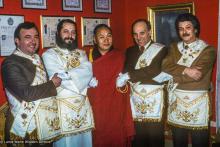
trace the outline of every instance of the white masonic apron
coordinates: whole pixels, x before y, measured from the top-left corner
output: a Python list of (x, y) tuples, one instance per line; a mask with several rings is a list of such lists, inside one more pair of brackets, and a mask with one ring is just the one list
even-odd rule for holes
[[(145, 121), (160, 122), (162, 118), (164, 104), (164, 100), (163, 85), (158, 85), (138, 84), (140, 85), (131, 84), (131, 100), (130, 98), (132, 113), (133, 119), (136, 121)], [(157, 55), (164, 46), (160, 44), (156, 43), (152, 43), (143, 53), (139, 58), (136, 64), (135, 69), (138, 69), (143, 68), (150, 65), (155, 56)]]
[[(75, 84), (72, 76), (71, 76), (72, 80), (71, 79), (69, 80), (63, 81), (62, 85), (58, 88), (58, 94), (56, 98), (57, 98), (58, 104), (58, 114), (60, 117), (60, 121), (61, 133), (62, 135), (75, 134), (82, 133), (90, 130), (95, 127), (94, 126), (93, 114), (92, 111), (88, 97), (86, 95), (87, 91), (87, 87), (82, 90), (78, 90), (77, 85)], [(75, 75), (76, 78), (79, 74), (84, 80), (79, 81), (82, 83), (77, 83), (77, 84), (87, 85), (88, 83), (86, 84), (87, 78), (87, 74), (84, 73), (88, 71), (83, 70), (83, 66), (84, 66), (81, 62), (81, 51), (79, 50), (75, 50), (70, 54), (66, 54), (62, 52), (61, 53), (61, 49), (54, 48), (54, 50), (59, 58), (59, 59), (68, 72), (69, 76), (70, 75)], [(77, 68), (82, 70), (76, 73)]]
[(136, 87), (131, 86), (131, 100), (130, 98), (132, 114), (134, 120), (137, 121), (145, 121), (160, 122), (162, 118), (164, 103), (163, 86), (161, 85), (141, 85), (142, 84), (135, 86)]
[[(168, 123), (173, 125), (176, 126), (195, 129), (199, 129), (208, 128), (209, 114), (209, 99), (208, 92), (207, 90), (201, 91), (192, 91), (186, 90), (174, 89), (172, 92), (171, 90), (169, 94), (168, 111)], [(201, 40), (197, 40), (189, 46), (189, 47), (186, 51), (183, 47), (183, 42), (179, 42), (178, 44), (178, 48), (181, 53), (182, 53), (182, 57), (180, 59), (177, 64), (182, 65), (187, 67), (191, 67), (192, 64), (195, 60), (200, 54), (203, 50), (203, 49), (207, 47), (207, 44)]]
[(208, 127), (209, 115), (209, 99), (208, 92), (206, 91), (192, 91), (175, 89), (173, 92), (172, 102), (169, 101), (168, 114), (168, 122), (169, 124), (173, 124), (175, 126), (191, 128), (206, 128)]
[(61, 128), (61, 134), (76, 134), (91, 130), (94, 126), (93, 117), (91, 107), (89, 102), (88, 97), (80, 95), (76, 95), (64, 97), (59, 97), (57, 98), (58, 102), (58, 108), (59, 112), (58, 113), (61, 119), (60, 118)]

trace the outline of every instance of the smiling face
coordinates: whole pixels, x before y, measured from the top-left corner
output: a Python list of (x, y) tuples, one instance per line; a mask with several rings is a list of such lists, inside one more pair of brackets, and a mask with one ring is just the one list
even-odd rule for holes
[(107, 53), (111, 48), (113, 43), (112, 35), (111, 31), (107, 28), (106, 27), (102, 27), (98, 29), (97, 32), (94, 37), (94, 42), (98, 47), (99, 52), (103, 55)]
[(62, 48), (67, 48), (68, 50), (72, 50), (76, 48), (77, 47), (76, 32), (76, 26), (72, 23), (68, 22), (64, 22), (62, 25), (62, 27), (58, 33), (57, 34), (56, 42), (59, 47)]
[(182, 21), (184, 22), (179, 22), (178, 25), (179, 35), (183, 42), (187, 43), (188, 44), (194, 42), (196, 39), (196, 31), (197, 31), (194, 27), (191, 21)]
[(135, 41), (138, 45), (139, 46), (145, 46), (151, 39), (151, 30), (148, 29), (146, 23), (144, 22), (137, 22), (133, 27), (133, 37)]
[(28, 29), (21, 29), (19, 34), (19, 38), (15, 38), (15, 42), (16, 42), (18, 48), (24, 53), (28, 55), (32, 55), (38, 50), (39, 46), (39, 36), (38, 32), (35, 28), (32, 28)]
[(65, 43), (68, 44), (72, 44), (76, 37), (76, 29), (74, 25), (70, 23), (64, 23), (62, 28), (60, 32), (60, 36)]

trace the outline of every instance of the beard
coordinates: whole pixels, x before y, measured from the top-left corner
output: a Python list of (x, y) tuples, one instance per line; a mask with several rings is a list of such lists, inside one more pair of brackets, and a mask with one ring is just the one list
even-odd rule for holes
[(56, 39), (56, 44), (61, 48), (65, 48), (71, 51), (72, 50), (76, 49), (77, 47), (77, 42), (76, 38), (75, 40), (72, 38), (62, 38), (59, 36), (57, 36)]

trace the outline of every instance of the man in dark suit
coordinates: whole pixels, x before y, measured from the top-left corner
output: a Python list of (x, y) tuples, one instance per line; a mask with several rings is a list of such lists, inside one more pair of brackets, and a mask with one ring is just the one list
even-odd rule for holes
[(167, 51), (164, 45), (156, 43), (151, 40), (151, 27), (150, 22), (143, 19), (137, 19), (132, 25), (132, 34), (135, 42), (134, 46), (128, 48), (126, 52), (126, 57), (124, 69), (124, 74), (122, 74), (118, 77), (117, 84), (118, 87), (123, 87), (129, 79), (131, 87), (131, 101), (132, 115), (135, 122), (136, 135), (132, 144), (132, 146), (139, 147), (164, 147), (164, 125), (163, 121), (164, 109), (164, 101), (163, 84), (157, 82), (152, 79), (161, 72), (161, 66), (162, 60), (166, 55)]
[(35, 53), (39, 47), (39, 32), (35, 24), (31, 22), (25, 22), (20, 24), (19, 24), (14, 33), (14, 38), (16, 46), (16, 50), (8, 57), (4, 61), (2, 65), (2, 72), (3, 82), (8, 102), (10, 106), (10, 110), (8, 112), (6, 120), (6, 126), (5, 130), (6, 135), (6, 139), (8, 146), (13, 145), (9, 143), (16, 143), (15, 141), (19, 141), (27, 146), (31, 146), (30, 142), (35, 143), (31, 145), (39, 146), (38, 142), (33, 142), (39, 139), (45, 140), (42, 136), (47, 136), (49, 132), (44, 128), (50, 128), (50, 126), (47, 126), (40, 121), (44, 118), (44, 116), (48, 115), (48, 121), (53, 120), (53, 112), (44, 113), (48, 111), (42, 109), (40, 110), (41, 106), (49, 107), (53, 105), (54, 100), (53, 96), (57, 94), (56, 88), (61, 84), (61, 79), (55, 75), (49, 80), (43, 64), (39, 55)]

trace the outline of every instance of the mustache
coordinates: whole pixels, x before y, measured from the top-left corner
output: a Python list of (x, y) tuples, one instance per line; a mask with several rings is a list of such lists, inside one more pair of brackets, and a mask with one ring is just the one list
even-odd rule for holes
[(74, 41), (74, 39), (70, 37), (66, 37), (65, 39), (64, 37), (64, 41), (68, 41), (70, 43)]
[(190, 36), (190, 34), (186, 33), (182, 34), (183, 38), (184, 37)]

